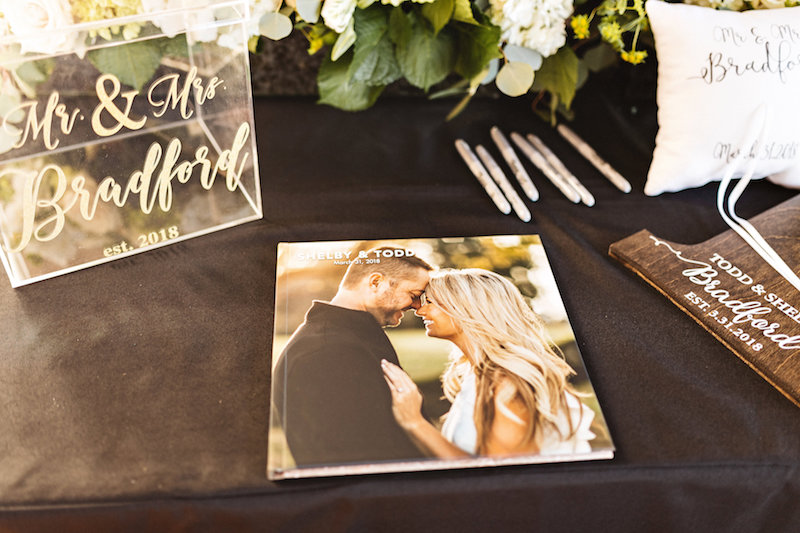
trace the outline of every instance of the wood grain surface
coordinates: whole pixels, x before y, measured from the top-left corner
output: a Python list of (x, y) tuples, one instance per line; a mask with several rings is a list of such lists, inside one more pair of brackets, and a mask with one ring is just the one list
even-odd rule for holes
[[(734, 231), (730, 230), (699, 244), (689, 245), (668, 242), (644, 230), (610, 245), (609, 254), (639, 275), (695, 320), (759, 374), (800, 407), (800, 293), (765, 261)], [(755, 217), (750, 221), (792, 270), (796, 272), (800, 263), (800, 195), (791, 199)]]

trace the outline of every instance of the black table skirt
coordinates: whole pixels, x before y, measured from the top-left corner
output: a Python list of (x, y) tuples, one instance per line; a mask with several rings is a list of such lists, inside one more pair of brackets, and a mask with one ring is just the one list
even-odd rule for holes
[[(0, 282), (0, 531), (411, 531), (437, 529), (460, 531), (796, 531), (800, 520), (800, 410), (663, 297), (607, 255), (608, 245), (641, 229), (676, 242), (695, 244), (726, 229), (715, 208), (716, 185), (650, 199), (641, 193), (654, 141), (654, 110), (638, 106), (610, 80), (598, 79), (596, 88), (577, 101), (575, 129), (633, 183), (634, 192), (622, 195), (530, 112), (528, 99), (477, 100), (453, 122), (443, 120), (453, 101), (383, 100), (367, 112), (352, 114), (318, 106), (308, 99), (257, 99), (256, 120), (265, 215), (262, 220), (15, 290)], [(542, 236), (586, 363), (618, 451), (611, 461), (353, 477), (271, 483), (265, 478), (269, 377), (276, 243), (283, 240), (325, 240), (537, 233)], [(595, 208), (573, 205), (540, 178), (541, 201), (531, 205), (534, 221), (528, 224), (498, 212), (452, 148), (454, 138), (490, 145), (489, 128), (495, 124), (507, 131), (536, 132), (558, 152), (598, 199)], [(740, 202), (740, 215), (753, 216), (797, 193), (756, 181)]]

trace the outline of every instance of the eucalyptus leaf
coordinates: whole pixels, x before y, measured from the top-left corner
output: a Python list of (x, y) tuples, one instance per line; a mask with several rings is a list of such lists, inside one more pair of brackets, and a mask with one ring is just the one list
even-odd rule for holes
[(546, 58), (537, 73), (534, 85), (534, 90), (544, 90), (552, 93), (565, 108), (569, 109), (575, 94), (578, 77), (578, 66), (579, 60), (570, 47), (562, 47), (557, 53)]
[(349, 69), (353, 54), (349, 53), (335, 62), (326, 57), (320, 67), (317, 78), (320, 97), (319, 103), (333, 106), (348, 111), (356, 111), (365, 109), (373, 105), (375, 101), (383, 90), (384, 86), (371, 86), (361, 82), (353, 80), (350, 76)]
[(139, 41), (116, 46), (97, 49), (87, 53), (87, 57), (100, 72), (115, 75), (121, 82), (138, 90), (153, 77), (161, 62), (162, 56), (161, 46), (156, 41)]
[(497, 86), (500, 91), (509, 96), (515, 97), (526, 93), (532, 86), (534, 79), (534, 70), (529, 64), (520, 62), (506, 62), (499, 71), (495, 81)]
[(354, 28), (354, 23), (353, 18), (350, 18), (347, 26), (343, 32), (338, 37), (331, 51), (331, 57), (332, 61), (336, 61), (346, 52), (352, 47), (356, 40), (356, 34)]
[[(454, 35), (448, 31), (442, 31), (436, 34), (426, 28), (417, 17), (414, 11), (406, 15), (399, 11), (406, 21), (393, 37), (396, 47), (396, 58), (406, 79), (413, 85), (426, 91), (433, 85), (443, 80), (454, 68), (457, 55), (457, 41)], [(394, 10), (392, 14), (393, 20), (398, 10)]]
[(321, 0), (296, 0), (296, 8), (297, 12), (303, 20), (313, 24), (314, 23), (318, 22), (319, 19), (322, 2)]
[(273, 40), (280, 40), (286, 37), (291, 33), (293, 26), (290, 18), (282, 13), (274, 12), (267, 12), (262, 17), (259, 24), (259, 32), (264, 36)]
[(421, 11), (423, 15), (431, 24), (436, 35), (442, 30), (452, 18), (454, 11), (455, 0), (433, 0), (435, 1), (423, 4)]
[(507, 44), (503, 50), (507, 60), (514, 62), (521, 62), (529, 64), (533, 69), (535, 71), (541, 67), (543, 60), (542, 54), (535, 50), (515, 45)]
[(480, 81), (481, 85), (486, 85), (494, 81), (496, 77), (499, 70), (499, 58), (495, 58), (490, 61), (486, 70), (486, 76)]

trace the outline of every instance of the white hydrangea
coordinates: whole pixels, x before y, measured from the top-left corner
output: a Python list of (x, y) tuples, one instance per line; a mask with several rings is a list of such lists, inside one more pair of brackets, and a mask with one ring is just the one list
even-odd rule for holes
[[(381, 3), (385, 5), (392, 5), (393, 7), (397, 7), (402, 4), (405, 0), (381, 0)], [(436, 1), (434, 0), (410, 0), (414, 3), (430, 3)]]
[[(174, 37), (188, 28), (194, 28), (186, 35), (194, 41), (199, 42), (214, 41), (217, 37), (217, 29), (214, 25), (215, 19), (213, 9), (207, 8), (203, 9), (195, 9), (187, 14), (179, 12), (172, 14), (158, 14), (152, 17), (153, 24), (160, 28), (168, 37)], [(209, 4), (209, 0), (141, 0), (144, 13), (156, 13), (167, 10), (199, 8)]]
[(505, 42), (538, 51), (545, 57), (552, 55), (566, 43), (565, 21), (573, 11), (573, 0), (490, 0), (489, 16), (494, 24), (501, 28), (501, 38)]
[[(357, 5), (360, 5), (357, 0), (324, 0), (322, 5), (321, 14), (324, 24), (338, 33), (342, 33), (347, 27)], [(407, 0), (380, 0), (382, 4), (397, 7)], [(410, 0), (415, 3), (429, 3), (436, 0)]]
[(782, 8), (787, 6), (787, 2), (784, 0), (751, 0), (750, 5), (755, 9), (771, 9)]
[[(717, 9), (722, 9), (736, 11), (744, 10), (745, 4), (744, 0), (685, 0), (685, 3), (692, 5)], [(755, 4), (759, 2), (759, 0), (755, 0), (753, 3), (753, 8), (757, 7)], [(781, 7), (783, 7), (783, 2), (781, 2)]]
[(347, 27), (352, 17), (358, 0), (324, 0), (321, 11), (321, 15), (326, 26), (338, 33), (342, 33)]

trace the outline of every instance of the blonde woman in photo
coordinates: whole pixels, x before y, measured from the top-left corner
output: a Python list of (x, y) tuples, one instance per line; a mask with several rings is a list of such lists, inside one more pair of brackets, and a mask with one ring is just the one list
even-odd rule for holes
[(440, 431), (421, 414), (422, 397), (412, 379), (394, 363), (382, 362), (384, 375), (392, 395), (394, 416), (402, 427), (422, 450), (434, 457), (447, 458), (525, 454), (572, 454), (592, 451), (589, 442), (596, 435), (589, 429), (595, 414), (582, 403), (568, 380), (575, 372), (553, 348), (548, 340), (543, 323), (527, 304), (517, 288), (509, 281), (496, 273), (481, 269), (445, 270), (433, 273), (415, 314), (423, 319), (427, 335), (448, 340), (454, 344), (456, 355), (442, 376), (444, 395), (453, 403)]

